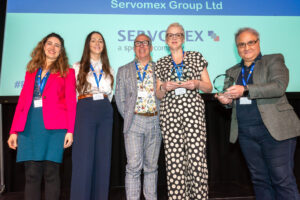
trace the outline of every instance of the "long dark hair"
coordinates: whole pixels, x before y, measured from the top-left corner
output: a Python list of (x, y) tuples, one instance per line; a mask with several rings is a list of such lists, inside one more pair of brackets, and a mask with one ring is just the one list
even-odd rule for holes
[(58, 58), (50, 65), (50, 69), (51, 73), (54, 73), (59, 72), (61, 76), (65, 76), (69, 68), (68, 60), (66, 52), (64, 45), (64, 41), (62, 37), (59, 34), (55, 33), (50, 33), (40, 41), (34, 49), (31, 54), (31, 58), (32, 58), (27, 65), (27, 71), (31, 72), (32, 73), (38, 69), (39, 68), (44, 66), (46, 62), (46, 56), (44, 51), (44, 47), (49, 38), (54, 37), (58, 39), (60, 41), (61, 45), (61, 49)]
[(87, 37), (86, 38), (83, 52), (82, 57), (80, 61), (80, 67), (79, 72), (77, 78), (78, 82), (77, 83), (77, 90), (79, 94), (83, 94), (89, 87), (90, 84), (87, 81), (87, 75), (90, 70), (90, 44), (91, 38), (94, 33), (98, 34), (102, 37), (103, 41), (103, 49), (101, 53), (100, 57), (102, 64), (102, 68), (105, 75), (105, 76), (109, 76), (111, 80), (111, 87), (112, 89), (114, 80), (113, 76), (110, 70), (110, 65), (107, 52), (106, 44), (103, 36), (100, 32), (94, 31), (90, 33), (89, 33)]

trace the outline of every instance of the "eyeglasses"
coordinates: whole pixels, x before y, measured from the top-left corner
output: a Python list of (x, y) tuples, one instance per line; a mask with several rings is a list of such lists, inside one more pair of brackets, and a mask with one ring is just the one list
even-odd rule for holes
[(150, 41), (144, 40), (146, 41), (135, 41), (134, 44), (135, 47), (139, 47), (143, 45), (144, 46), (149, 46), (150, 45)]
[(170, 33), (168, 33), (166, 34), (167, 38), (172, 39), (170, 38), (175, 38), (175, 39), (183, 37), (183, 33), (174, 33), (176, 34)]
[(255, 45), (259, 40), (259, 39), (255, 40), (252, 40), (246, 43), (238, 43), (237, 46), (239, 48), (245, 48), (247, 46), (251, 47)]

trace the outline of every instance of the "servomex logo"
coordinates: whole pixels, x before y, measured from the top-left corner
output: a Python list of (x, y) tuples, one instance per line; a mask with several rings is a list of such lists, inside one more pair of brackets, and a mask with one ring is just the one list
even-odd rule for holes
[[(118, 36), (118, 41), (121, 42), (130, 41), (134, 41), (137, 35), (142, 34), (142, 33), (147, 35), (151, 38), (152, 42), (154, 42), (158, 40), (163, 42), (165, 41), (165, 37), (166, 31), (164, 30), (120, 30), (117, 32)], [(208, 31), (200, 30), (186, 30), (185, 33), (185, 41), (188, 42), (204, 42), (204, 41), (209, 39), (218, 42), (220, 41), (220, 37), (217, 33), (212, 30), (206, 30)]]

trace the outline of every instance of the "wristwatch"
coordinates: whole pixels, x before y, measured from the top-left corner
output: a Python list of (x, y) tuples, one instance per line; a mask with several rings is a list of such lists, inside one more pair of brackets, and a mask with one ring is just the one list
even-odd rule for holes
[(244, 86), (244, 88), (243, 97), (247, 97), (249, 94), (249, 90), (247, 86)]

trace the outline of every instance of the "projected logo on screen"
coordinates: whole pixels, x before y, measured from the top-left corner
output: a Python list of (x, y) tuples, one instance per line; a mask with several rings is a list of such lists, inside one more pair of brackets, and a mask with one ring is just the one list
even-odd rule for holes
[[(133, 50), (133, 46), (132, 43), (136, 37), (138, 35), (143, 33), (149, 36), (151, 39), (153, 43), (153, 50), (156, 51), (165, 51), (169, 49), (165, 43), (165, 37), (166, 31), (164, 30), (119, 30), (117, 33), (117, 40), (120, 44), (118, 47), (118, 51), (124, 51), (128, 52)], [(197, 29), (199, 30), (186, 30), (185, 33), (185, 42), (188, 43), (193, 43), (198, 46), (200, 42), (201, 43), (205, 42), (205, 38), (207, 40), (206, 31)], [(218, 42), (219, 40), (219, 36), (213, 31), (208, 31), (208, 38), (212, 38), (214, 41)], [(130, 42), (130, 44), (127, 43)]]
[(208, 31), (208, 36), (209, 36), (216, 42), (218, 42), (220, 40), (218, 35), (215, 33), (213, 32), (215, 31)]
[[(119, 30), (118, 33), (118, 41), (121, 42), (127, 41), (131, 41), (133, 42), (136, 36), (142, 33), (146, 34), (147, 35), (151, 38), (152, 42), (156, 42), (158, 40), (164, 42), (165, 40), (165, 30), (123, 30)], [(185, 32), (185, 41), (188, 42), (195, 42), (199, 41), (202, 42), (204, 41), (202, 35), (203, 31), (201, 30), (188, 30), (186, 31)]]

